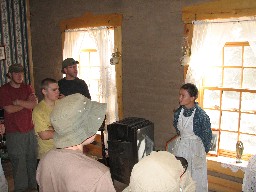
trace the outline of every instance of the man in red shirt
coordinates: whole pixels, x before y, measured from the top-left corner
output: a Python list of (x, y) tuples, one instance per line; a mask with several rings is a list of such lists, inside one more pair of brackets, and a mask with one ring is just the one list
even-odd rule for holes
[(6, 144), (9, 157), (12, 165), (14, 182), (14, 191), (23, 191), (30, 190), (38, 188), (37, 187), (35, 176), (36, 176), (37, 158), (37, 142), (32, 121), (32, 110), (37, 103), (37, 99), (31, 86), (23, 83), (24, 75), (24, 70), (22, 64), (14, 64), (9, 67), (8, 73), (5, 75), (11, 80), (0, 88), (0, 105), (4, 110), (4, 122), (6, 130)]

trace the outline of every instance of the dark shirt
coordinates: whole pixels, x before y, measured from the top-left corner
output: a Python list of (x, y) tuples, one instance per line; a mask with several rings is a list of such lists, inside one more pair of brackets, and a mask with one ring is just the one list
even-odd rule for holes
[(76, 78), (73, 80), (67, 80), (64, 78), (58, 81), (58, 82), (60, 94), (62, 94), (66, 96), (77, 93), (79, 93), (90, 99), (91, 99), (90, 93), (89, 92), (88, 87), (84, 80), (77, 78)]

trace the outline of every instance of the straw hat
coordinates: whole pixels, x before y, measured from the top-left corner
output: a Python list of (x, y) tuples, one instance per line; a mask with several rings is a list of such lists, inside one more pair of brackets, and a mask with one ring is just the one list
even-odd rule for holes
[(72, 146), (80, 144), (85, 140), (94, 135), (99, 129), (105, 117), (106, 109), (107, 105), (104, 103), (100, 103), (92, 101), (81, 94), (77, 93), (65, 97), (59, 100), (55, 105), (53, 110), (51, 114), (51, 122), (55, 130), (54, 137), (55, 146), (58, 148), (63, 148)]
[(130, 179), (130, 185), (122, 192), (180, 192), (180, 176), (184, 171), (184, 170), (179, 160), (176, 159), (174, 155), (166, 151), (161, 151), (157, 152), (153, 151), (150, 155), (143, 158), (133, 167)]

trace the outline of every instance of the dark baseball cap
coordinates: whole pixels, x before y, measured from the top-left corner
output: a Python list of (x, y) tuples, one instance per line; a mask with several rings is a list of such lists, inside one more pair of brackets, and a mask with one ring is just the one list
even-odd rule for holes
[(16, 72), (14, 73), (24, 72), (24, 69), (22, 65), (20, 64), (13, 64), (9, 66), (8, 73), (5, 75), (9, 78), (10, 78), (9, 73), (11, 73)]
[(61, 72), (64, 73), (65, 73), (63, 69), (69, 66), (75, 65), (80, 63), (72, 58), (66, 58), (62, 63), (62, 68)]

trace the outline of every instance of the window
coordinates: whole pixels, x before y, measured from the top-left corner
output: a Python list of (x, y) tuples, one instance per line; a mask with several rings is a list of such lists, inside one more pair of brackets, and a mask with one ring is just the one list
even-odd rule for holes
[[(99, 56), (101, 66), (103, 63), (109, 64), (109, 60), (113, 51), (117, 49), (122, 53), (122, 34), (121, 30), (122, 20), (122, 14), (112, 13), (114, 14), (105, 14), (95, 15), (91, 13), (86, 13), (80, 17), (67, 19), (60, 21), (60, 27), (62, 34), (63, 58), (73, 57), (74, 59), (79, 60), (81, 65), (80, 56), (82, 60), (82, 58), (87, 57), (88, 49), (96, 49)], [(101, 94), (104, 94), (108, 96), (108, 101), (103, 101), (108, 103), (108, 112), (112, 115), (107, 118), (106, 123), (107, 124), (116, 120), (123, 118), (122, 88), (122, 58), (117, 65), (110, 67), (115, 69), (114, 75), (102, 75), (108, 79), (105, 84), (99, 89)], [(91, 41), (92, 38), (87, 38), (89, 36), (83, 34), (75, 33), (72, 35), (65, 32), (72, 31), (81, 31), (81, 29), (86, 31), (93, 28), (106, 28), (113, 29), (112, 35), (114, 42), (112, 45), (115, 47), (111, 47), (109, 52), (102, 50), (102, 47), (108, 46), (106, 35), (99, 35), (99, 33), (95, 31), (91, 31), (90, 33), (94, 38), (94, 42)], [(77, 77), (84, 79), (88, 85), (93, 98), (97, 97), (95, 93), (94, 83), (87, 82), (87, 79), (84, 74), (82, 66), (80, 72)], [(115, 86), (109, 83), (113, 76), (115, 76)], [(100, 44), (104, 43), (104, 46), (95, 47), (95, 41)], [(100, 72), (108, 70), (103, 66), (100, 71)], [(90, 56), (96, 55), (93, 50)], [(113, 94), (114, 90), (116, 94), (115, 98), (113, 98)], [(111, 89), (107, 89), (105, 88), (111, 86)], [(102, 58), (107, 58), (104, 62)], [(80, 52), (85, 52), (84, 55)], [(91, 43), (94, 44), (92, 47)], [(112, 94), (111, 97), (108, 95)], [(102, 90), (107, 90), (105, 92)], [(84, 43), (83, 42), (86, 39)]]
[(78, 73), (79, 77), (87, 82), (90, 92), (92, 99), (92, 100), (99, 101), (100, 101), (100, 95), (99, 97), (100, 87), (100, 67), (98, 54), (96, 49), (85, 49), (80, 52), (80, 59), (79, 71)]
[(83, 29), (78, 29), (65, 31), (65, 35), (66, 41), (64, 41), (64, 48), (63, 52), (64, 58), (71, 57), (79, 61), (78, 70), (78, 77), (84, 80), (87, 84), (93, 101), (97, 101), (103, 103), (108, 103), (107, 107), (106, 116), (106, 125), (117, 120), (118, 120), (118, 111), (116, 77), (116, 70), (115, 65), (111, 65), (110, 62), (111, 55), (114, 49), (114, 30), (103, 26), (103, 27)]
[(210, 117), (215, 142), (211, 152), (210, 153), (223, 156), (236, 157), (235, 148), (237, 140), (243, 141), (244, 147), (243, 155), (244, 159), (248, 159), (250, 155), (255, 153), (256, 143), (256, 82), (255, 78), (256, 74), (256, 58), (248, 42), (233, 42), (231, 43), (226, 43), (222, 50), (219, 51), (222, 56), (221, 59), (207, 68), (207, 73), (203, 78), (203, 84), (200, 99), (202, 105), (204, 109)]

